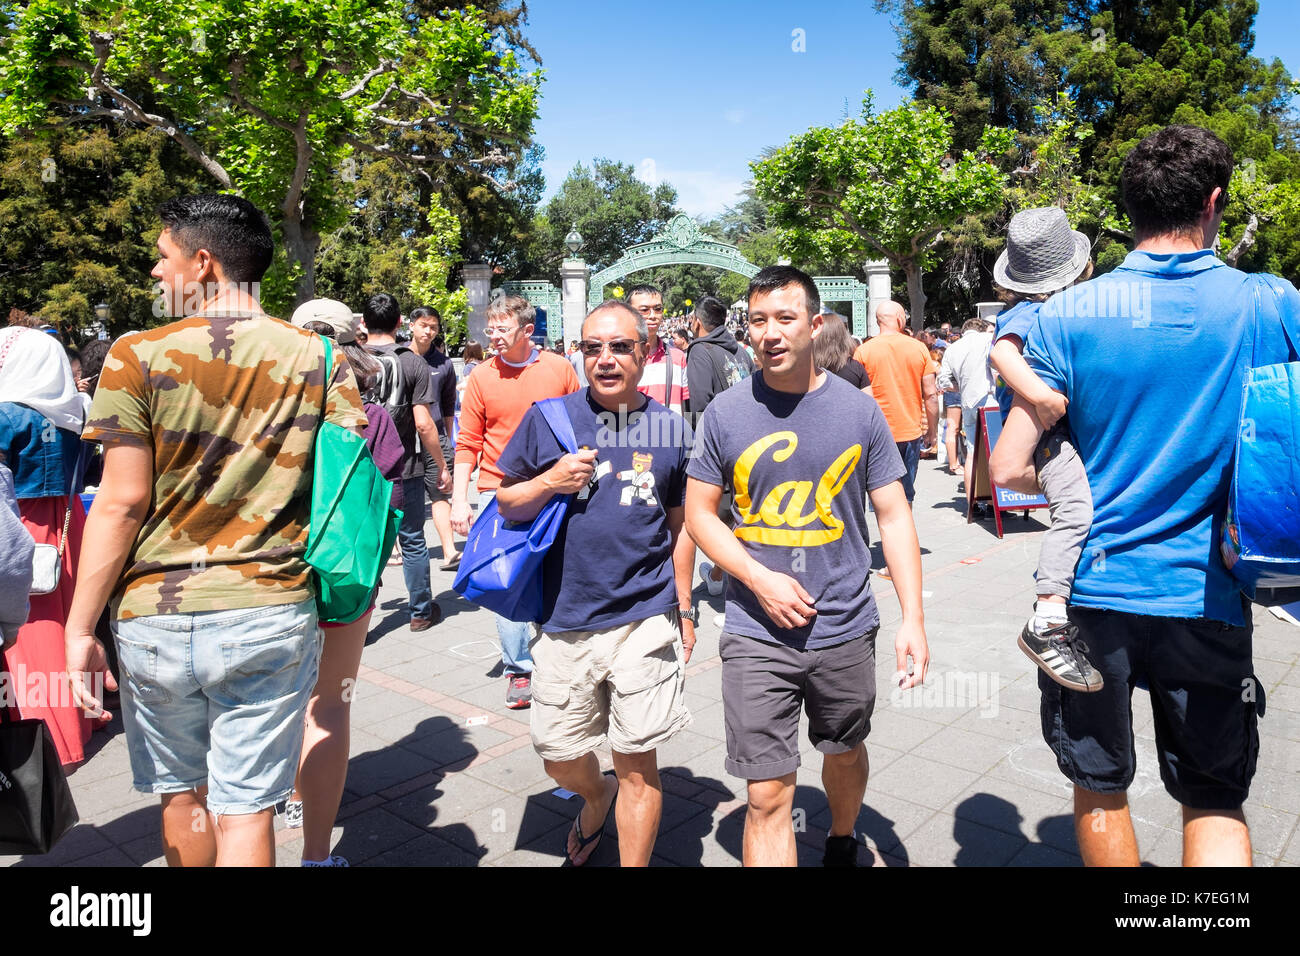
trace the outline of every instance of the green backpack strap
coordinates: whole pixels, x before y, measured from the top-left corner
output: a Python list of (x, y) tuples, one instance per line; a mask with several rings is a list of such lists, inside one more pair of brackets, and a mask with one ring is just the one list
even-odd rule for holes
[(326, 337), (318, 333), (317, 337), (321, 340), (324, 350), (325, 363), (324, 376), (324, 393), (322, 401), (321, 413), (323, 419), (325, 412), (325, 405), (327, 400), (333, 366), (333, 343)]

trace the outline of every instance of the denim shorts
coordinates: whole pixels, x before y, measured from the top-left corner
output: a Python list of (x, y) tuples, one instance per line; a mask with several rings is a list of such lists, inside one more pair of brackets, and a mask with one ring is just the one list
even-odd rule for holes
[(135, 789), (145, 792), (174, 793), (208, 786), (207, 807), (213, 814), (252, 814), (277, 804), (292, 792), (303, 739), (305, 710), (317, 676), (321, 644), (315, 599), (296, 604), (181, 614), (148, 615), (113, 622), (120, 662), (122, 711)]

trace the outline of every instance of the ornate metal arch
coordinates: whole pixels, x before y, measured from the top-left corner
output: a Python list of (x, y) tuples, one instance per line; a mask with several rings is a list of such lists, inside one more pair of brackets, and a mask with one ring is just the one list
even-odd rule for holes
[(588, 289), (588, 307), (593, 308), (601, 302), (604, 286), (633, 273), (658, 266), (688, 264), (711, 266), (734, 272), (749, 278), (759, 272), (759, 267), (748, 261), (735, 246), (711, 239), (701, 233), (693, 219), (680, 213), (649, 241), (628, 247), (620, 259), (606, 268), (592, 275)]

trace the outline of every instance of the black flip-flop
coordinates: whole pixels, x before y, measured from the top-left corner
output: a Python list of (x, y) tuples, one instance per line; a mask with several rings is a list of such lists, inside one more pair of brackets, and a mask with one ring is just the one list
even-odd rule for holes
[(602, 837), (611, 812), (617, 800), (618, 789), (610, 802), (600, 826), (592, 835), (584, 837), (581, 828), (581, 810), (575, 819), (574, 830), (579, 840), (579, 846), (575, 854), (568, 855), (569, 862), (574, 866), (585, 866), (595, 851), (594, 849), (587, 855), (582, 864), (574, 863), (574, 856), (582, 855), (583, 851), (590, 845), (599, 841)]
[(458, 554), (455, 559), (440, 565), (440, 570), (447, 571), (453, 571), (458, 570), (461, 562), (462, 555)]

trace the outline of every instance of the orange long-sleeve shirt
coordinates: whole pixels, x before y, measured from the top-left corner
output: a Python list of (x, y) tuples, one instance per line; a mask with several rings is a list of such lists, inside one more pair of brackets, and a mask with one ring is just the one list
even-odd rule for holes
[(513, 366), (496, 357), (477, 366), (468, 378), (462, 399), (455, 459), (456, 464), (479, 465), (477, 487), (480, 492), (495, 490), (503, 478), (496, 464), (527, 410), (534, 402), (571, 393), (581, 387), (573, 368), (567, 360), (543, 350), (536, 361), (521, 367)]

